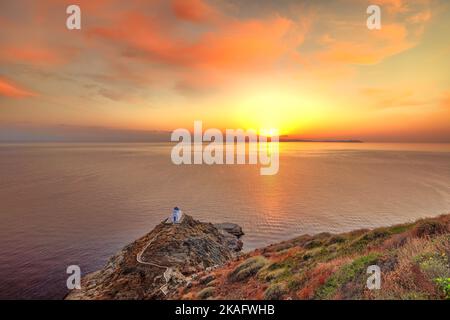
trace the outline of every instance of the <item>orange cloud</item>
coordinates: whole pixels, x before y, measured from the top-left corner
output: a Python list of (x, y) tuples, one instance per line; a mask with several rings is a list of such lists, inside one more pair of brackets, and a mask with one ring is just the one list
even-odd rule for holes
[(19, 47), (7, 47), (2, 49), (1, 57), (9, 61), (15, 61), (26, 62), (32, 64), (57, 64), (62, 62), (62, 58), (54, 51), (50, 50), (46, 48), (38, 48), (30, 46), (23, 46)]
[(173, 11), (177, 18), (188, 21), (193, 22), (204, 22), (209, 21), (217, 17), (218, 13), (214, 8), (210, 6), (201, 0), (189, 0), (191, 1), (183, 0), (172, 0), (172, 7)]
[(376, 64), (389, 57), (398, 54), (415, 46), (418, 42), (423, 30), (422, 26), (425, 20), (419, 26), (416, 22), (416, 28), (412, 28), (409, 24), (403, 23), (383, 23), (381, 30), (371, 31), (361, 24), (360, 28), (360, 32), (352, 36), (348, 36), (348, 30), (338, 30), (335, 35), (326, 34), (320, 38), (320, 42), (325, 48), (314, 54), (319, 64), (321, 62), (351, 64)]
[(231, 19), (212, 30), (205, 31), (191, 38), (187, 38), (178, 34), (163, 22), (156, 19), (150, 19), (141, 13), (133, 12), (127, 12), (120, 17), (118, 22), (108, 26), (94, 28), (88, 32), (89, 36), (110, 41), (122, 48), (122, 52), (129, 57), (143, 58), (170, 65), (175, 65), (189, 67), (236, 68), (264, 62), (270, 62), (282, 55), (289, 48), (295, 47), (300, 42), (289, 43), (288, 35), (293, 24), (289, 19), (277, 17), (267, 20), (255, 20), (240, 21)]
[(374, 2), (376, 3), (375, 4), (383, 6), (387, 8), (388, 12), (395, 14), (397, 13), (401, 13), (407, 11), (408, 7), (407, 2), (403, 0), (378, 0)]
[[(187, 35), (174, 23), (166, 17), (151, 17), (138, 12), (130, 11), (123, 13), (117, 14), (116, 19), (109, 24), (96, 27), (87, 31), (88, 38), (103, 40), (103, 44), (124, 56), (146, 62), (158, 63), (169, 68), (177, 67), (180, 73), (195, 71), (203, 75), (205, 69), (217, 72), (226, 72), (256, 70), (270, 67), (283, 56), (292, 54), (302, 42), (306, 32), (305, 28), (300, 28), (292, 21), (286, 18), (275, 15), (271, 17), (262, 19), (247, 19), (241, 20), (229, 17), (217, 15), (213, 25)], [(203, 9), (209, 11), (214, 9)]]
[(187, 48), (186, 52), (190, 58), (192, 64), (214, 67), (215, 68), (238, 68), (256, 66), (266, 63), (272, 63), (291, 49), (300, 44), (299, 42), (289, 42), (288, 35), (293, 25), (292, 21), (281, 17), (277, 17), (266, 21), (258, 20), (231, 23), (214, 33), (205, 33), (197, 43)]
[(0, 78), (0, 96), (3, 96), (13, 98), (23, 98), (35, 96), (36, 94), (32, 92), (26, 90), (7, 80), (3, 78)]
[(390, 56), (397, 54), (407, 49), (411, 48), (414, 44), (407, 39), (405, 29), (401, 26), (392, 25), (390, 26), (385, 26), (380, 34), (372, 37), (369, 39), (358, 41), (341, 40), (330, 43), (324, 51), (317, 53), (318, 60), (324, 62), (331, 62), (349, 64), (375, 64)]

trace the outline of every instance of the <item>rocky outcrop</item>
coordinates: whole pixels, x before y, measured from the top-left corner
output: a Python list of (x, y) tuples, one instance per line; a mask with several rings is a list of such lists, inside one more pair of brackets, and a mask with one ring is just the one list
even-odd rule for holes
[(232, 223), (218, 223), (213, 225), (220, 230), (223, 230), (237, 237), (240, 237), (244, 235), (244, 233), (242, 229), (239, 225)]
[(222, 224), (226, 227), (217, 227), (210, 223), (205, 223), (194, 220), (191, 216), (185, 214), (180, 224), (160, 223), (151, 232), (125, 247), (108, 261), (107, 265), (103, 269), (85, 276), (82, 280), (82, 290), (72, 290), (65, 299), (163, 299), (181, 285), (189, 285), (190, 282), (199, 272), (216, 268), (237, 256), (242, 247), (242, 242), (239, 238), (243, 231), (239, 226), (232, 224)]

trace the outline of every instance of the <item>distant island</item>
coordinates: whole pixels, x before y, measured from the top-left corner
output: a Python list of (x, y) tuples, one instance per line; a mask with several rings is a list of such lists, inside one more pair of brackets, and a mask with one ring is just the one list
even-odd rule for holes
[[(231, 223), (215, 224), (200, 222), (187, 215), (177, 224), (162, 222), (149, 233), (126, 247), (110, 259), (104, 268), (82, 278), (82, 290), (72, 290), (65, 299), (286, 299), (450, 299), (450, 214), (434, 218), (423, 219), (415, 222), (370, 230), (365, 229), (339, 234), (322, 233), (315, 235), (304, 235), (246, 253), (241, 253), (242, 243), (240, 238), (243, 233), (239, 226)], [(369, 290), (366, 285), (368, 276), (367, 267), (376, 265), (381, 269), (381, 290)]]

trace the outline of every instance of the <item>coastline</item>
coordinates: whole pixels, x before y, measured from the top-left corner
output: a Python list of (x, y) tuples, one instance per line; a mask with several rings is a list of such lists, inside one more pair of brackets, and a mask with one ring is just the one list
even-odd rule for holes
[[(82, 279), (82, 290), (72, 290), (65, 299), (279, 299), (449, 299), (445, 289), (450, 277), (450, 214), (432, 218), (421, 219), (416, 222), (372, 229), (361, 229), (339, 234), (322, 233), (314, 235), (303, 235), (242, 254), (242, 243), (239, 239), (243, 233), (239, 226), (228, 223), (215, 225), (198, 221), (187, 215), (186, 223), (171, 225), (160, 224), (149, 233), (126, 247), (110, 259), (105, 268), (88, 275)], [(381, 268), (383, 290), (369, 290), (366, 286), (366, 268), (375, 264)], [(139, 265), (135, 255), (142, 257), (152, 265)]]

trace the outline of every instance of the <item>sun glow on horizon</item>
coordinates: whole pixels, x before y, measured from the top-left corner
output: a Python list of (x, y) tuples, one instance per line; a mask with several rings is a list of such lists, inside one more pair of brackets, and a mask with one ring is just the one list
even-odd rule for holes
[(234, 111), (233, 115), (236, 120), (236, 125), (245, 129), (254, 128), (265, 130), (276, 129), (279, 135), (286, 135), (299, 134), (308, 128), (312, 128), (324, 121), (322, 116), (329, 111), (329, 104), (324, 98), (316, 96), (292, 85), (288, 83), (280, 84), (268, 84), (261, 86), (241, 90), (233, 101)]
[(277, 128), (260, 128), (258, 132), (258, 133), (260, 136), (264, 136), (270, 138), (274, 137), (275, 136), (279, 136), (279, 129)]

